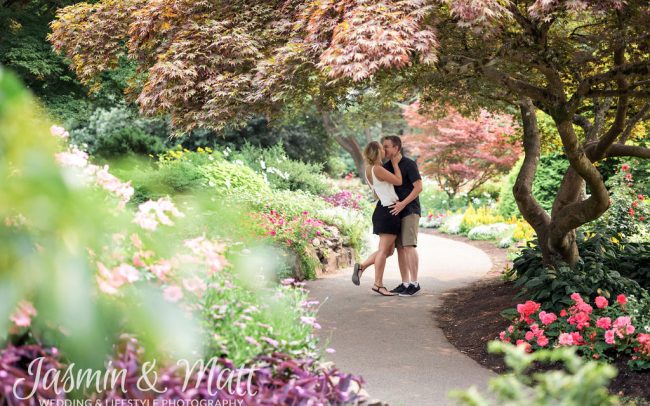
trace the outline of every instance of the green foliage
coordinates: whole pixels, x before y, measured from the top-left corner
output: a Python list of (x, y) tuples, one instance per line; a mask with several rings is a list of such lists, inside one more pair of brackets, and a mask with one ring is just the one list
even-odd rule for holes
[[(308, 300), (306, 291), (286, 286), (278, 286), (271, 291), (279, 293), (271, 303), (264, 303), (264, 297), (237, 279), (237, 275), (230, 272), (216, 276), (212, 286), (208, 291), (202, 306), (204, 314), (206, 338), (212, 354), (224, 355), (236, 365), (243, 365), (258, 355), (271, 353), (277, 351), (297, 356), (315, 356), (317, 342), (309, 325), (299, 322), (301, 316), (311, 315), (310, 309), (305, 309), (300, 303)], [(274, 340), (278, 345), (273, 345), (263, 338)]]
[(110, 109), (97, 109), (90, 117), (85, 127), (70, 131), (70, 140), (94, 156), (105, 158), (113, 158), (131, 154), (145, 155), (160, 154), (170, 147), (167, 137), (168, 131), (168, 124), (162, 120), (138, 118), (130, 109), (124, 107), (114, 107)]
[(46, 37), (49, 32), (49, 23), (54, 19), (57, 8), (79, 2), (75, 0), (59, 0), (55, 1), (29, 0), (3, 5), (0, 9), (0, 26), (4, 29), (0, 39), (0, 65), (15, 71), (28, 87), (40, 100), (53, 118), (71, 128), (87, 120), (96, 106), (107, 106), (123, 99), (122, 91), (125, 87), (125, 81), (119, 78), (126, 72), (133, 72), (133, 66), (125, 61), (113, 73), (105, 73), (105, 85), (103, 89), (89, 98), (87, 92), (69, 68), (66, 60), (54, 52)]
[[(567, 405), (593, 406), (614, 405), (620, 404), (617, 396), (609, 394), (607, 388), (610, 382), (617, 374), (616, 368), (604, 363), (592, 361), (586, 362), (576, 355), (574, 348), (563, 348), (537, 351), (528, 355), (523, 348), (493, 340), (488, 346), (489, 352), (505, 354), (505, 362), (512, 372), (491, 379), (489, 386), (492, 396), (485, 398), (475, 388), (465, 391), (455, 391), (450, 395), (464, 405), (496, 405), (527, 406), (531, 405), (544, 406)], [(531, 374), (526, 371), (539, 362), (544, 363), (561, 363), (565, 369)]]
[(632, 167), (625, 162), (614, 175), (613, 173), (605, 183), (610, 192), (610, 207), (602, 216), (587, 225), (588, 229), (594, 232), (602, 233), (619, 239), (628, 240), (645, 229), (648, 230), (648, 220), (650, 217), (650, 208), (646, 200), (647, 196), (642, 195), (639, 186), (639, 182), (636, 181), (631, 171)]
[(497, 209), (500, 214), (505, 217), (516, 216), (520, 216), (520, 214), (512, 190), (519, 172), (522, 166), (524, 157), (522, 157), (513, 167), (504, 179), (499, 196), (499, 200), (497, 205)]
[(449, 210), (453, 211), (465, 207), (466, 203), (467, 203), (465, 198), (457, 196), (450, 200), (449, 196), (443, 191), (438, 189), (437, 184), (425, 180), (422, 191), (419, 196), (423, 214), (426, 213), (439, 213)]
[[(627, 249), (604, 235), (595, 235), (590, 238), (577, 240), (581, 258), (574, 269), (562, 264), (553, 269), (544, 266), (541, 253), (536, 241), (529, 242), (514, 261), (512, 269), (507, 276), (517, 278), (516, 286), (523, 288), (517, 296), (541, 302), (544, 308), (558, 311), (570, 304), (568, 295), (575, 292), (592, 299), (599, 295), (611, 298), (621, 293), (630, 294), (642, 294), (649, 286), (647, 261), (649, 249), (638, 244), (633, 248)], [(634, 277), (643, 279), (631, 279)]]
[(323, 166), (327, 172), (336, 175), (340, 174), (340, 162), (331, 163), (331, 158), (335, 155), (338, 148), (332, 139), (327, 134), (322, 126), (322, 122), (314, 112), (302, 114), (295, 114), (280, 122), (269, 123), (265, 117), (256, 117), (249, 120), (242, 126), (231, 126), (221, 130), (200, 129), (178, 138), (184, 147), (193, 150), (199, 147), (220, 150), (227, 148), (239, 150), (248, 146), (257, 147), (261, 149), (271, 148), (279, 144), (285, 152), (286, 157), (290, 159)]
[[(627, 157), (615, 157), (606, 159), (598, 163), (598, 168), (605, 181), (608, 182), (611, 178), (620, 173), (620, 168), (623, 163), (628, 163), (630, 166), (630, 172), (632, 175), (637, 191), (646, 195), (650, 195), (650, 159), (631, 159)], [(650, 141), (639, 144), (647, 147), (650, 145)]]
[(239, 152), (234, 152), (230, 158), (232, 161), (240, 160), (264, 176), (274, 188), (294, 191), (301, 190), (309, 192), (315, 195), (319, 195), (328, 190), (326, 179), (322, 174), (322, 166), (318, 164), (310, 164), (292, 160), (288, 158), (281, 145), (278, 144), (269, 148), (259, 148), (246, 143)]
[(533, 195), (544, 209), (548, 212), (551, 212), (552, 205), (560, 186), (562, 180), (569, 166), (569, 162), (564, 155), (556, 154), (541, 155), (533, 186)]
[[(569, 164), (564, 155), (556, 154), (549, 154), (541, 156), (533, 184), (533, 195), (546, 211), (550, 212), (562, 179), (569, 166)], [(498, 209), (500, 214), (507, 217), (520, 215), (512, 191), (514, 185), (519, 172), (523, 163), (523, 158), (521, 158), (508, 174), (502, 185), (501, 191), (499, 197)]]
[[(140, 336), (174, 338), (165, 344), (165, 349), (170, 351), (192, 342), (190, 346), (197, 348), (192, 336), (180, 337), (167, 328), (177, 322), (175, 329), (190, 327), (179, 318), (180, 310), (168, 305), (161, 296), (148, 291), (126, 291), (119, 301), (111, 301), (104, 297), (95, 297), (95, 259), (88, 255), (90, 251), (97, 253), (112, 242), (112, 235), (118, 231), (128, 233), (134, 226), (124, 212), (115, 211), (115, 204), (102, 189), (86, 185), (70, 171), (66, 171), (54, 162), (54, 154), (60, 149), (49, 132), (49, 124), (39, 115), (40, 107), (36, 105), (14, 76), (0, 68), (0, 182), (4, 186), (0, 200), (0, 239), (4, 242), (0, 248), (0, 324), (3, 340), (8, 326), (9, 314), (21, 298), (32, 301), (38, 313), (31, 326), (31, 336), (42, 340), (59, 346), (76, 365), (96, 368), (104, 364), (112, 343), (123, 331), (137, 325)], [(156, 312), (165, 312), (165, 319), (156, 318)], [(64, 332), (53, 331), (52, 325)], [(149, 350), (162, 349), (156, 345)], [(137, 301), (138, 306), (128, 306)], [(155, 340), (151, 344), (162, 344)]]

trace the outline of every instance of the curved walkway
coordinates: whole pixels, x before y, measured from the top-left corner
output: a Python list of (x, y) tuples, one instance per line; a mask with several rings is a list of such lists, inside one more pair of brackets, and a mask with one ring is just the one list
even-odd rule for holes
[[(336, 353), (327, 355), (342, 371), (361, 375), (366, 382), (364, 386), (371, 399), (375, 398), (392, 405), (443, 405), (451, 403), (446, 395), (449, 390), (467, 388), (474, 384), (483, 391), (487, 386), (487, 382), (494, 374), (460, 352), (448, 342), (433, 320), (433, 309), (440, 304), (439, 299), (442, 292), (479, 279), (491, 269), (491, 261), (483, 251), (466, 244), (426, 234), (420, 233), (418, 250), (420, 259), (419, 281), (423, 289), (414, 297), (383, 297), (371, 291), (374, 278), (372, 267), (362, 274), (361, 287), (351, 283), (351, 269), (307, 283), (311, 298), (322, 302), (317, 318), (322, 327), (319, 334), (324, 344), (335, 349)], [(389, 290), (401, 282), (395, 254), (388, 259), (384, 281)]]

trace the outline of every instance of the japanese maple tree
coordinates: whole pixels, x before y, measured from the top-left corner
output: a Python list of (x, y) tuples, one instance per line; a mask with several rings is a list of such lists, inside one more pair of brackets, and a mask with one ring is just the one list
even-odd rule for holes
[(420, 104), (416, 102), (404, 108), (404, 116), (408, 124), (415, 132), (404, 137), (404, 141), (412, 152), (417, 155), (417, 160), (423, 173), (432, 176), (451, 199), (461, 190), (470, 193), (481, 185), (512, 168), (522, 151), (521, 144), (517, 139), (513, 141), (516, 129), (512, 116), (503, 114), (494, 114), (481, 110), (476, 118), (465, 117), (452, 107), (438, 107), (438, 110), (447, 111), (443, 118), (437, 118), (435, 112), (431, 111), (420, 112)]

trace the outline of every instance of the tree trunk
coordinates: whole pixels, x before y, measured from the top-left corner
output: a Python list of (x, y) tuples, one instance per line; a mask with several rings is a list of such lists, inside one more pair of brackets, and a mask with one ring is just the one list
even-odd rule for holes
[(364, 176), (365, 164), (362, 151), (358, 143), (354, 137), (350, 136), (344, 136), (340, 135), (333, 120), (332, 119), (329, 112), (320, 110), (324, 127), (328, 135), (334, 139), (342, 148), (350, 154), (354, 162), (359, 177), (363, 185), (367, 183)]
[[(551, 215), (545, 212), (532, 195), (532, 185), (540, 154), (540, 139), (535, 116), (535, 107), (530, 99), (525, 98), (520, 101), (520, 106), (524, 131), (524, 143), (525, 159), (513, 190), (514, 196), (521, 213), (537, 233), (545, 264), (553, 266), (561, 261), (573, 266), (579, 261), (579, 254), (576, 242), (576, 229), (581, 226), (601, 216), (609, 207), (609, 194), (597, 169), (574, 133), (569, 112), (558, 109), (554, 117), (570, 166), (564, 177), (553, 205)], [(592, 194), (587, 199), (584, 195), (584, 184), (589, 185)], [(596, 160), (602, 158), (597, 149), (594, 155)], [(601, 151), (606, 151), (609, 147), (606, 143)]]

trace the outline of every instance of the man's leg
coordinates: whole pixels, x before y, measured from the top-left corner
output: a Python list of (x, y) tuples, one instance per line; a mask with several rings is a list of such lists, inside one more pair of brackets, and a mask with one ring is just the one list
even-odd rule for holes
[(416, 247), (412, 246), (402, 247), (401, 250), (409, 273), (408, 277), (409, 281), (413, 282), (417, 281), (418, 273), (418, 267), (419, 259)]
[(405, 291), (408, 287), (410, 283), (409, 274), (410, 274), (409, 267), (409, 262), (407, 256), (404, 251), (403, 247), (401, 243), (402, 234), (401, 231), (395, 242), (395, 244), (397, 251), (399, 268), (401, 277), (402, 283), (393, 289), (392, 288), (391, 293), (401, 293)]
[(402, 282), (408, 284), (411, 280), (409, 276), (410, 274), (409, 263), (410, 263), (406, 252), (404, 247), (397, 248), (399, 268)]
[(416, 247), (417, 247), (417, 235), (419, 231), (419, 217), (416, 213), (405, 217), (402, 221), (402, 237), (400, 242), (402, 246), (401, 249), (405, 264), (409, 272), (408, 277), (410, 281), (410, 285), (407, 291), (400, 293), (400, 296), (411, 296), (417, 293), (420, 289), (418, 281), (418, 271), (419, 259)]

